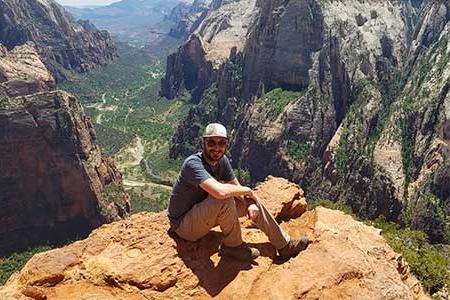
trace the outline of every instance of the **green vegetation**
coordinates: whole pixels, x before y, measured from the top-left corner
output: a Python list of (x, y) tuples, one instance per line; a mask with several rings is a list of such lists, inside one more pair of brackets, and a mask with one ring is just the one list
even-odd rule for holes
[(4, 284), (13, 273), (20, 271), (34, 254), (52, 249), (52, 247), (47, 245), (48, 246), (42, 246), (35, 248), (19, 253), (15, 253), (8, 257), (0, 257), (0, 285)]
[(113, 155), (119, 152), (123, 148), (127, 145), (132, 142), (134, 136), (129, 133), (99, 124), (95, 123), (94, 126), (97, 138), (97, 142), (101, 145), (104, 152), (109, 155)]
[(354, 217), (352, 218), (358, 219), (358, 218), (353, 212), (351, 208), (347, 205), (331, 201), (332, 200), (324, 199), (319, 199), (315, 201), (310, 205), (309, 204), (309, 209), (314, 209), (319, 206), (321, 206), (329, 209), (338, 210), (350, 215)]
[(267, 93), (259, 99), (263, 101), (264, 105), (267, 109), (267, 118), (272, 121), (276, 120), (278, 117), (289, 103), (303, 96), (307, 92), (305, 91), (300, 92), (284, 90), (280, 88), (276, 88)]
[(410, 182), (414, 179), (416, 171), (416, 167), (414, 161), (414, 154), (415, 136), (413, 130), (413, 126), (409, 123), (407, 119), (402, 119), (400, 124), (402, 135), (401, 139), (402, 143), (402, 157), (406, 182)]
[(161, 187), (155, 186), (151, 188), (147, 186), (142, 190), (139, 190), (134, 188), (128, 191), (131, 198), (132, 213), (137, 213), (146, 211), (155, 212), (159, 212), (164, 210), (167, 208), (169, 199), (171, 194), (169, 190)]
[(108, 202), (106, 203), (113, 203), (117, 198), (121, 198), (122, 194), (125, 192), (123, 186), (119, 185), (116, 185), (112, 183), (113, 184), (106, 185), (105, 188), (103, 195), (104, 195), (104, 199)]
[(420, 227), (424, 229), (429, 235), (432, 241), (450, 241), (450, 218), (446, 212), (445, 205), (446, 205), (445, 200), (442, 200), (430, 191), (429, 183), (420, 189), (422, 189), (417, 200), (421, 208), (414, 212), (414, 220), (411, 222), (415, 224), (420, 224)]
[(412, 271), (418, 278), (426, 289), (431, 293), (435, 293), (446, 285), (450, 287), (450, 281), (449, 262), (446, 256), (440, 253), (438, 247), (428, 244), (428, 237), (424, 232), (408, 229), (401, 228), (398, 224), (391, 222), (387, 222), (382, 216), (369, 223), (369, 224), (381, 229), (383, 235), (389, 244), (396, 252), (401, 253), (410, 266)]
[(241, 185), (248, 186), (252, 185), (251, 184), (251, 175), (249, 171), (245, 169), (243, 169), (237, 168), (239, 169), (235, 169), (234, 172), (239, 181)]
[[(367, 220), (363, 221), (367, 224), (382, 229), (382, 235), (393, 250), (401, 254), (408, 263), (412, 271), (421, 282), (428, 292), (435, 293), (446, 285), (450, 287), (450, 261), (440, 250), (442, 246), (429, 245), (428, 236), (424, 232), (401, 227), (400, 225), (392, 222), (388, 222), (382, 215), (373, 221)], [(313, 203), (310, 207), (310, 210), (318, 206), (322, 206), (331, 209), (339, 210), (353, 216), (353, 218), (358, 219), (350, 207), (344, 204), (334, 202), (324, 199), (319, 199)]]
[(300, 143), (296, 141), (292, 140), (287, 140), (285, 148), (287, 154), (297, 162), (304, 161), (307, 157), (310, 152), (311, 148), (310, 144), (306, 143)]
[(175, 132), (179, 122), (187, 114), (189, 107), (185, 102), (178, 100), (169, 101), (159, 96), (160, 81), (164, 73), (163, 66), (153, 61), (151, 57), (142, 50), (130, 47), (123, 44), (118, 44), (120, 58), (110, 65), (74, 79), (58, 87), (79, 96), (85, 108), (86, 112), (92, 119), (97, 133), (98, 142), (104, 151), (109, 154), (118, 154), (121, 149), (133, 146), (132, 142), (136, 137), (140, 137), (144, 148), (143, 158), (147, 161), (148, 167), (142, 169), (142, 165), (136, 164), (128, 170), (126, 176), (130, 174), (151, 180), (153, 176), (148, 176), (148, 169), (155, 175), (172, 180), (181, 165), (181, 160), (171, 160), (168, 155), (171, 139)]

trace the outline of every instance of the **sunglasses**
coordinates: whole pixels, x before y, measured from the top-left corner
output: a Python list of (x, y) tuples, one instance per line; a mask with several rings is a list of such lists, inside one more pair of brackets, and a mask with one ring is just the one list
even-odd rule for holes
[(224, 147), (228, 145), (228, 140), (220, 140), (216, 142), (216, 141), (210, 139), (206, 139), (204, 140), (207, 146), (210, 147), (215, 147), (216, 145), (220, 147)]

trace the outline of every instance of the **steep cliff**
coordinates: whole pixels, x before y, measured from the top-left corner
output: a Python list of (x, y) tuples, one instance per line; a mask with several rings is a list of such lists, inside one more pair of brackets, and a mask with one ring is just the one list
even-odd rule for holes
[(123, 190), (121, 175), (111, 159), (103, 155), (95, 142), (95, 133), (91, 122), (85, 115), (77, 98), (62, 91), (51, 91), (54, 87), (54, 80), (39, 58), (31, 43), (14, 48), (9, 54), (5, 48), (0, 48), (0, 205), (0, 255), (38, 243), (85, 235), (92, 229), (106, 222), (117, 220), (127, 215), (130, 210), (128, 197)]
[(402, 221), (416, 228), (424, 229), (437, 241), (449, 240), (448, 217), (449, 213), (448, 146), (448, 34), (449, 6), (446, 1), (355, 1), (349, 0), (331, 1), (298, 0), (294, 1), (257, 1), (257, 17), (253, 18), (242, 53), (235, 52), (218, 68), (217, 80), (182, 124), (173, 140), (171, 156), (188, 155), (202, 127), (208, 122), (219, 121), (227, 125), (232, 133), (231, 154), (233, 166), (249, 173), (254, 182), (259, 181), (269, 174), (285, 177), (303, 184), (310, 196), (330, 198), (348, 204), (361, 216), (373, 218), (381, 214), (392, 220)]
[(6, 95), (11, 97), (30, 94), (42, 91), (49, 91), (55, 89), (55, 82), (53, 77), (42, 62), (33, 43), (30, 42), (21, 46), (15, 47), (12, 51), (8, 51), (4, 46), (0, 44), (0, 89), (2, 89)]
[(8, 0), (0, 2), (0, 42), (9, 49), (32, 40), (36, 45), (39, 54), (47, 67), (58, 82), (69, 77), (71, 71), (80, 72), (85, 72), (99, 65), (105, 65), (117, 56), (117, 51), (107, 31), (87, 31), (67, 14), (62, 7), (52, 0)]
[(171, 14), (166, 18), (176, 24), (170, 31), (169, 35), (170, 35), (176, 38), (186, 38), (192, 33), (196, 30), (200, 23), (204, 20), (208, 13), (209, 8), (212, 0), (196, 0), (191, 3), (182, 2), (180, 3), (172, 9)]
[(275, 217), (284, 212), (282, 227), (295, 239), (306, 233), (313, 241), (306, 250), (287, 262), (277, 261), (275, 251), (261, 231), (254, 228), (250, 222), (242, 220), (244, 239), (263, 253), (253, 264), (217, 256), (217, 248), (223, 235), (216, 228), (195, 244), (176, 238), (172, 239), (167, 235), (168, 222), (166, 214), (137, 214), (125, 220), (103, 226), (92, 233), (87, 239), (62, 248), (35, 255), (19, 273), (14, 274), (0, 291), (0, 297), (7, 299), (22, 299), (26, 296), (35, 299), (177, 299), (207, 299), (214, 297), (221, 299), (316, 299), (320, 298), (335, 299), (430, 299), (409, 269), (402, 256), (394, 252), (380, 235), (379, 230), (363, 224), (340, 212), (319, 207), (312, 211), (285, 209), (295, 207), (304, 208), (306, 204), (302, 190), (296, 185), (279, 178), (269, 178), (267, 182), (257, 188), (256, 192), (269, 207)]
[[(219, 67), (228, 57), (232, 48), (235, 47), (240, 50), (243, 48), (249, 26), (256, 14), (255, 6), (256, 0), (224, 1), (196, 1), (193, 5), (199, 5), (199, 12), (193, 13), (196, 17), (195, 22), (187, 26), (184, 32), (188, 33), (193, 32), (186, 43), (167, 58), (166, 76), (162, 80), (161, 94), (171, 100), (184, 91), (189, 91), (192, 96), (192, 103), (198, 103), (204, 92), (217, 78), (217, 72)], [(203, 8), (208, 4), (208, 9)]]

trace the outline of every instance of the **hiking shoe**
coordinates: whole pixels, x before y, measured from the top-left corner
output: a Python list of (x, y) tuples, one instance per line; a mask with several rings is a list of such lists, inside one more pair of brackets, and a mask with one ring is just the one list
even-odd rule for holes
[(238, 260), (245, 261), (251, 261), (255, 259), (260, 256), (260, 253), (258, 249), (251, 247), (250, 247), (244, 243), (239, 246), (235, 247), (228, 247), (222, 244), (219, 247), (219, 255), (225, 257), (231, 257)]
[(303, 236), (298, 240), (293, 240), (291, 239), (287, 245), (281, 249), (278, 250), (279, 257), (283, 259), (287, 259), (293, 257), (297, 255), (302, 251), (306, 249), (309, 243), (309, 241), (308, 237), (304, 236)]

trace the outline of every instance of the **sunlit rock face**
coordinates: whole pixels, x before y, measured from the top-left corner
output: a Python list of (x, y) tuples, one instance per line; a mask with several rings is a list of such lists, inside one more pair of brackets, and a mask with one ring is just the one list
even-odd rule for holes
[(55, 89), (55, 80), (43, 63), (40, 58), (33, 42), (29, 42), (26, 44), (15, 47), (12, 51), (8, 51), (4, 46), (0, 44), (0, 89), (2, 89), (7, 96), (13, 97), (30, 94), (43, 91), (49, 91)]
[[(231, 49), (235, 47), (240, 50), (243, 49), (249, 27), (251, 23), (257, 14), (256, 0), (241, 0), (239, 1), (213, 1), (206, 3), (202, 2), (202, 8), (207, 4), (208, 10), (202, 9), (202, 18), (196, 24), (192, 24), (190, 31), (192, 33), (185, 44), (167, 58), (167, 63), (166, 76), (162, 79), (161, 94), (169, 99), (172, 99), (181, 93), (188, 91), (192, 94), (192, 103), (199, 103), (204, 92), (211, 84), (217, 80), (217, 72), (220, 65), (229, 57)], [(200, 3), (195, 3), (192, 5), (200, 5)]]
[(22, 299), (26, 296), (36, 299), (143, 299), (207, 299), (213, 297), (220, 299), (240, 298), (265, 299), (315, 299), (323, 297), (330, 299), (360, 299), (362, 294), (369, 299), (430, 299), (424, 292), (419, 282), (410, 272), (403, 258), (387, 245), (379, 230), (356, 221), (344, 213), (319, 207), (312, 211), (305, 211), (306, 200), (299, 186), (280, 178), (270, 177), (255, 191), (276, 218), (286, 220), (281, 225), (294, 239), (306, 234), (312, 242), (304, 252), (286, 262), (277, 261), (275, 250), (261, 231), (255, 228), (248, 220), (242, 219), (243, 235), (244, 240), (260, 250), (262, 255), (252, 263), (238, 261), (218, 256), (217, 249), (223, 236), (217, 228), (195, 243), (169, 237), (167, 231), (169, 227), (166, 213), (144, 213), (136, 214), (125, 220), (105, 225), (95, 231), (86, 239), (64, 247), (35, 255), (19, 273), (14, 274), (0, 290), (0, 297), (7, 299)]
[(104, 31), (92, 30), (88, 31), (64, 11), (63, 7), (52, 0), (8, 0), (0, 2), (0, 42), (10, 50), (17, 46), (33, 40), (44, 63), (58, 82), (70, 76), (72, 72), (85, 72), (101, 65), (105, 65), (117, 56), (117, 51), (108, 33)]
[(76, 236), (82, 236), (101, 224), (123, 218), (129, 213), (130, 209), (128, 196), (123, 192), (121, 175), (115, 165), (114, 161), (102, 154), (96, 142), (96, 137), (91, 121), (86, 117), (78, 99), (72, 95), (61, 91), (54, 91), (55, 81), (39, 57), (33, 43), (28, 43), (8, 51), (4, 47), (0, 47), (0, 238), (0, 251), (2, 255), (44, 242), (63, 240)]
[[(311, 196), (331, 199), (348, 204), (362, 217), (374, 218), (382, 214), (390, 220), (404, 222), (429, 233), (433, 241), (448, 241), (450, 230), (449, 225), (448, 160), (449, 38), (450, 9), (447, 1), (355, 1), (351, 0), (331, 1), (298, 0), (294, 1), (257, 1), (242, 51), (238, 47), (211, 77), (216, 81), (186, 81), (182, 71), (167, 72), (178, 85), (172, 85), (171, 98), (180, 93), (185, 82), (203, 82), (202, 88), (210, 86), (194, 103), (199, 103), (182, 123), (173, 139), (171, 157), (186, 156), (196, 148), (195, 143), (206, 123), (218, 121), (226, 125), (231, 133), (230, 157), (234, 168), (244, 171), (253, 183), (263, 180), (269, 174), (285, 177), (302, 184)], [(207, 55), (203, 45), (201, 57), (202, 65)], [(199, 85), (193, 84), (193, 93)]]

